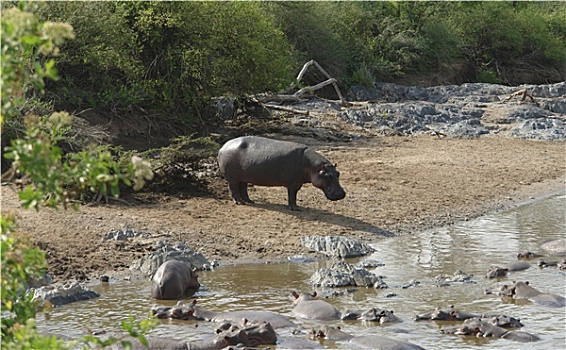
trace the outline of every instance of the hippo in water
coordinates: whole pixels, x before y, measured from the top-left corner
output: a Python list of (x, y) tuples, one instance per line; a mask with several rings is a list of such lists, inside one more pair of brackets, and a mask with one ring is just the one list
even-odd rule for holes
[(333, 165), (325, 158), (306, 145), (298, 143), (253, 136), (245, 136), (230, 140), (223, 145), (218, 154), (218, 162), (220, 171), (228, 182), (230, 194), (236, 204), (253, 203), (248, 194), (248, 184), (263, 186), (282, 186), (288, 189), (288, 205), (291, 210), (298, 210), (297, 201), (297, 193), (305, 183), (311, 183), (316, 187), (322, 190), (328, 199), (334, 201), (343, 199), (346, 195), (344, 190), (339, 183), (340, 174)]
[(517, 330), (509, 330), (497, 325), (497, 320), (490, 320), (476, 317), (474, 318), (466, 319), (461, 325), (442, 328), (441, 332), (446, 334), (469, 335), (480, 337), (492, 337), (512, 340), (522, 342), (529, 342), (541, 340), (537, 335)]
[(309, 337), (312, 339), (325, 339), (334, 341), (345, 342), (354, 348), (359, 349), (364, 349), (397, 350), (424, 350), (424, 348), (416, 344), (376, 335), (362, 336), (355, 336), (341, 330), (340, 327), (327, 326), (323, 326), (319, 329), (313, 329), (309, 331)]
[(556, 294), (542, 292), (530, 286), (528, 281), (524, 282), (519, 281), (514, 283), (511, 285), (505, 285), (500, 288), (499, 295), (504, 296), (511, 297), (515, 299), (527, 299), (536, 304), (549, 307), (562, 307), (566, 306), (566, 298)]
[(198, 301), (194, 300), (189, 305), (180, 300), (174, 307), (158, 305), (152, 307), (152, 314), (157, 318), (164, 319), (168, 318), (170, 319), (193, 320), (217, 322), (234, 322), (245, 319), (251, 322), (268, 322), (274, 329), (290, 327), (296, 327), (294, 323), (290, 321), (287, 317), (271, 311), (258, 311), (248, 310), (234, 311), (216, 312), (205, 309), (196, 305)]
[(196, 291), (201, 286), (198, 282), (198, 277), (194, 270), (188, 262), (171, 259), (165, 262), (157, 269), (152, 279), (151, 296), (156, 299), (180, 299), (188, 293)]

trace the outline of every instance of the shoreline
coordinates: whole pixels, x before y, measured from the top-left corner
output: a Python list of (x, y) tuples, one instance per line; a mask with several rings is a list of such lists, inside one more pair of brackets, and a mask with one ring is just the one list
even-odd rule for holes
[[(307, 235), (344, 236), (371, 243), (393, 234), (397, 236), (412, 234), (512, 208), (566, 189), (564, 166), (564, 142), (543, 142), (504, 138), (453, 139), (390, 137), (375, 137), (370, 140), (341, 147), (333, 147), (336, 143), (331, 142), (318, 145), (321, 153), (337, 164), (347, 196), (341, 201), (327, 201), (320, 190), (311, 185), (304, 186), (299, 194), (300, 213), (286, 209), (287, 195), (285, 188), (250, 187), (250, 196), (256, 201), (256, 205), (234, 205), (230, 199), (225, 181), (213, 175), (206, 179), (209, 192), (205, 195), (197, 196), (180, 181), (174, 184), (175, 192), (143, 192), (128, 204), (114, 203), (83, 206), (77, 212), (43, 208), (38, 212), (20, 209), (15, 187), (2, 186), (2, 210), (14, 209), (19, 216), (18, 230), (28, 234), (32, 243), (45, 251), (49, 274), (55, 282), (75, 281), (96, 282), (103, 273), (113, 280), (129, 278), (133, 262), (154, 251), (159, 240), (172, 246), (182, 242), (188, 247), (202, 254), (210, 261), (226, 265), (282, 262), (297, 254), (319, 258), (320, 254), (309, 252), (300, 243), (300, 237)], [(143, 237), (122, 240), (104, 239), (110, 231), (127, 230), (144, 233)]]

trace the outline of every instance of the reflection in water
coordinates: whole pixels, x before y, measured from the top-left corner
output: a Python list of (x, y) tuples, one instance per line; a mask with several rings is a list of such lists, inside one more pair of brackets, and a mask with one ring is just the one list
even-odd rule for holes
[[(493, 295), (485, 295), (483, 290), (516, 280), (527, 280), (539, 290), (564, 295), (566, 284), (565, 274), (555, 268), (540, 269), (534, 266), (525, 271), (510, 273), (508, 277), (489, 281), (483, 277), (491, 266), (502, 265), (515, 259), (517, 252), (526, 250), (537, 251), (541, 242), (566, 237), (566, 195), (562, 194), (511, 210), (442, 228), (402, 237), (384, 239), (372, 245), (378, 250), (368, 258), (383, 262), (386, 266), (375, 268), (375, 273), (384, 276), (389, 289), (358, 288), (356, 292), (326, 299), (340, 310), (370, 307), (374, 306), (393, 310), (404, 322), (400, 324), (382, 326), (354, 321), (338, 322), (344, 331), (359, 335), (380, 335), (416, 343), (428, 349), (516, 349), (525, 345), (502, 339), (485, 339), (441, 334), (438, 330), (446, 324), (424, 321), (416, 322), (412, 320), (415, 314), (430, 311), (438, 306), (454, 305), (464, 311), (505, 314), (520, 318), (525, 325), (524, 330), (538, 335), (543, 339), (533, 345), (538, 349), (563, 349), (566, 341), (564, 331), (566, 320), (564, 309), (550, 309), (536, 306), (524, 301), (505, 300)], [(227, 266), (213, 271), (199, 273), (202, 289), (194, 296), (200, 305), (215, 311), (254, 310), (268, 310), (288, 314), (292, 307), (288, 297), (291, 291), (309, 291), (308, 279), (314, 271), (332, 262), (304, 264), (289, 263), (281, 264)], [(85, 335), (89, 330), (117, 331), (120, 322), (131, 314), (138, 319), (146, 318), (152, 304), (173, 305), (176, 301), (155, 301), (150, 299), (149, 281), (100, 285), (93, 287), (103, 295), (100, 299), (72, 304), (37, 315), (40, 331), (71, 336)], [(190, 341), (204, 338), (213, 333), (213, 324), (201, 322), (175, 321), (164, 321), (152, 334)], [(453, 274), (457, 269), (474, 275), (475, 284), (457, 284), (447, 287), (436, 287), (434, 277), (440, 274)], [(320, 326), (316, 322), (293, 320), (304, 328)], [(345, 344), (324, 342), (328, 348), (348, 348)], [(418, 286), (405, 289), (401, 286), (412, 280), (420, 281)]]

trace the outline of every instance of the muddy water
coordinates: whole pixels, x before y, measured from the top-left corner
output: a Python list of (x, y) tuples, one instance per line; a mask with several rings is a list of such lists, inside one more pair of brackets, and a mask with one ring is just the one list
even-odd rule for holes
[[(511, 273), (506, 277), (489, 281), (483, 277), (490, 266), (502, 265), (515, 259), (517, 252), (526, 250), (537, 251), (541, 242), (566, 237), (566, 194), (560, 194), (500, 213), (417, 234), (382, 240), (374, 244), (377, 252), (366, 258), (380, 261), (386, 265), (375, 269), (376, 273), (384, 276), (389, 288), (381, 290), (359, 288), (354, 292), (328, 298), (338, 309), (376, 307), (394, 310), (404, 323), (383, 326), (355, 321), (337, 321), (344, 331), (359, 335), (379, 335), (412, 342), (428, 349), (512, 349), (526, 348), (547, 349), (564, 349), (566, 345), (565, 327), (566, 317), (564, 308), (552, 309), (514, 300), (503, 300), (495, 295), (485, 295), (483, 290), (516, 280), (527, 280), (539, 290), (566, 295), (566, 274), (554, 268), (541, 269), (535, 266), (525, 271)], [(203, 287), (195, 296), (201, 306), (214, 310), (269, 310), (287, 314), (292, 309), (287, 295), (293, 290), (312, 291), (307, 282), (312, 273), (331, 262), (300, 263), (230, 266), (219, 268), (214, 271), (200, 273), (200, 280)], [(149, 296), (149, 281), (113, 283), (93, 286), (103, 296), (99, 299), (71, 304), (37, 315), (40, 331), (79, 337), (92, 330), (116, 331), (119, 323), (131, 314), (137, 319), (145, 318), (154, 302)], [(430, 311), (436, 307), (452, 305), (468, 312), (506, 314), (520, 319), (525, 325), (522, 330), (539, 335), (542, 340), (536, 343), (523, 344), (501, 339), (466, 337), (442, 334), (438, 331), (449, 323), (412, 320), (415, 314)], [(163, 321), (151, 334), (189, 341), (201, 339), (212, 333), (214, 324), (188, 321)], [(453, 274), (457, 269), (474, 275), (474, 284), (456, 284), (446, 287), (437, 287), (433, 277), (442, 274)], [(324, 348), (348, 349), (349, 345), (323, 341)], [(294, 320), (299, 325), (307, 328), (318, 327), (321, 323)], [(418, 285), (407, 288), (402, 287), (411, 281), (419, 281)], [(161, 305), (172, 305), (176, 302), (160, 301)], [(335, 289), (343, 293), (347, 289)], [(284, 331), (283, 336), (291, 334)]]

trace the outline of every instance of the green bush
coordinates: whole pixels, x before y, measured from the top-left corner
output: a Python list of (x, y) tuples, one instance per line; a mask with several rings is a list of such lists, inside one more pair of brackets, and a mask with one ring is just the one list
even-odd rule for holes
[[(21, 131), (22, 135), (11, 140), (11, 146), (6, 148), (6, 158), (12, 160), (12, 174), (21, 173), (28, 182), (26, 187), (18, 193), (24, 207), (39, 209), (43, 204), (52, 207), (66, 206), (73, 197), (73, 192), (88, 188), (95, 190), (110, 191), (115, 194), (119, 181), (129, 184), (132, 180), (137, 188), (152, 174), (148, 163), (134, 157), (125, 170), (118, 167), (116, 162), (106, 153), (77, 153), (67, 160), (57, 142), (62, 140), (70, 124), (70, 115), (64, 112), (40, 116), (36, 114), (42, 106), (27, 113), (23, 120), (21, 108), (35, 101), (33, 97), (44, 91), (46, 79), (56, 79), (55, 59), (63, 42), (74, 37), (72, 27), (65, 23), (45, 22), (39, 21), (36, 16), (26, 11), (26, 4), (21, 2), (20, 7), (4, 8), (1, 14), (2, 40), (2, 107), (0, 121), (3, 132), (5, 124), (19, 119), (25, 129)], [(32, 293), (24, 293), (29, 281), (39, 279), (46, 271), (47, 266), (44, 253), (38, 248), (34, 248), (28, 237), (15, 231), (15, 218), (4, 211), (0, 217), (1, 299), (1, 348), (6, 349), (64, 349), (76, 347), (77, 342), (59, 341), (56, 337), (37, 334), (35, 325), (36, 307)], [(154, 320), (149, 319), (136, 324), (132, 321), (121, 325), (125, 331), (145, 342), (143, 335), (154, 325)], [(119, 341), (114, 338), (103, 341), (96, 339), (84, 338), (85, 347), (94, 344), (100, 347)]]

